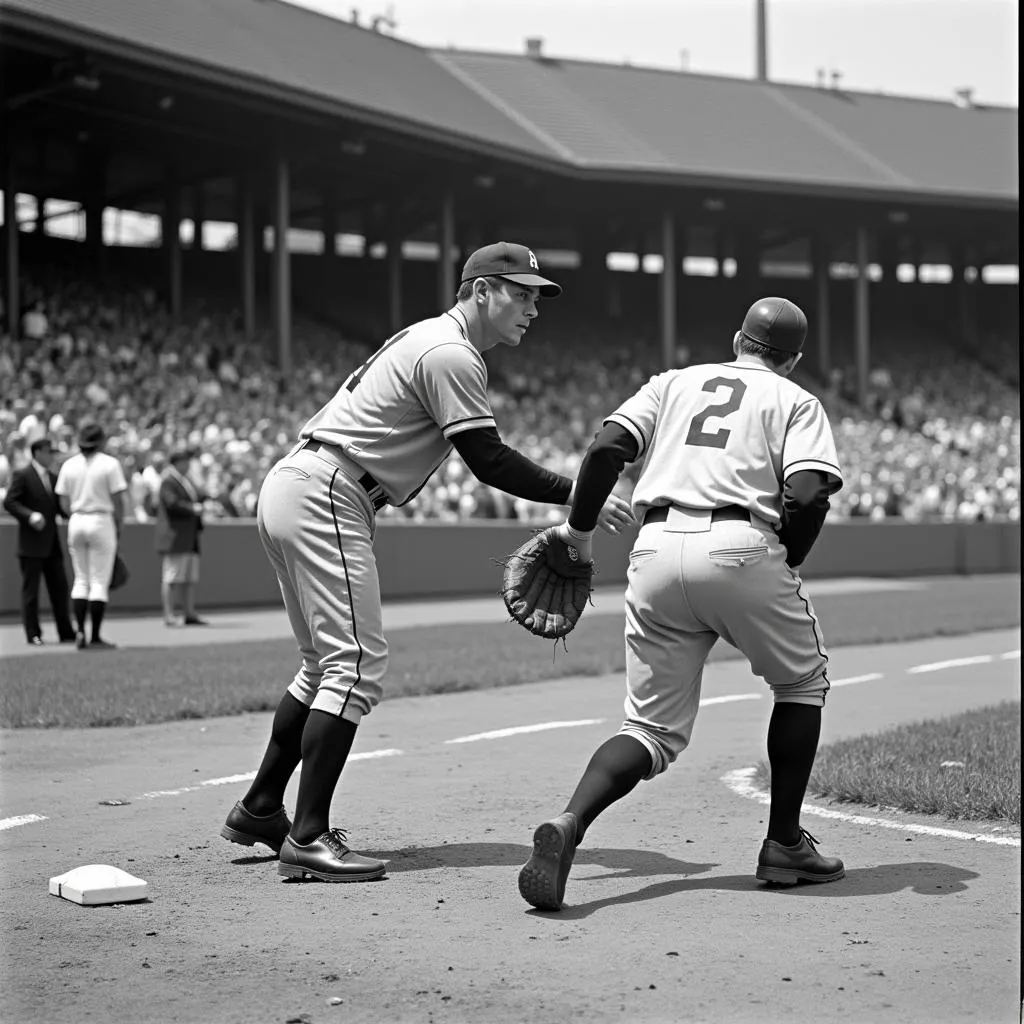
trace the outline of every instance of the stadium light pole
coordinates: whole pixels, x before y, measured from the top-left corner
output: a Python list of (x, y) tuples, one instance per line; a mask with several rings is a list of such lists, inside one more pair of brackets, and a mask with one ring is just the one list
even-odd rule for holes
[(768, 64), (767, 51), (768, 47), (767, 34), (767, 0), (756, 0), (757, 18), (756, 44), (757, 48), (757, 80), (763, 82), (768, 82)]

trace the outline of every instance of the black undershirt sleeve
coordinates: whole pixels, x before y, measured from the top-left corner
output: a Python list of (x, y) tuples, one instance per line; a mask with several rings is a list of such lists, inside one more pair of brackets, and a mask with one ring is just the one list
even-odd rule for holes
[(795, 568), (802, 564), (811, 550), (820, 532), (830, 506), (829, 499), (830, 484), (825, 474), (815, 470), (803, 470), (793, 474), (784, 483), (782, 502), (782, 522), (778, 532), (779, 539), (787, 550), (787, 564)]
[(605, 502), (612, 491), (626, 463), (635, 461), (639, 453), (639, 447), (635, 438), (629, 431), (615, 423), (607, 423), (590, 446), (583, 460), (577, 480), (575, 493), (568, 523), (575, 529), (586, 532), (596, 528), (598, 516)]
[(513, 496), (532, 501), (567, 505), (573, 482), (562, 475), (545, 469), (502, 442), (495, 427), (482, 427), (459, 432), (451, 438), (452, 443), (472, 473), (480, 482), (498, 489)]

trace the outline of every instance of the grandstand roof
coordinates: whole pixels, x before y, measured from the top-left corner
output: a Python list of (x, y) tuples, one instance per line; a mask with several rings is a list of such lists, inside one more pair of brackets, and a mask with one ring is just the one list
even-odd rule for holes
[(326, 101), (353, 117), (406, 131), (426, 128), (431, 137), (454, 136), (525, 155), (534, 153), (553, 160), (557, 154), (436, 63), (428, 50), (277, 0), (0, 0), (0, 17), (96, 51), (168, 66), (201, 79), (263, 91), (272, 90), (296, 102)]
[(579, 168), (671, 174), (706, 180), (902, 193), (932, 199), (947, 197), (1018, 200), (1016, 108), (959, 108), (952, 103), (577, 61), (437, 50), (434, 54), (467, 84), (530, 127), (534, 135)]
[(3, 20), (95, 51), (182, 72), (207, 81), (270, 94), (300, 105), (316, 104), (354, 119), (586, 177), (894, 199), (1006, 208), (1018, 205), (1017, 109), (1001, 107), (959, 108), (953, 103), (550, 58), (426, 49), (277, 0), (0, 0)]

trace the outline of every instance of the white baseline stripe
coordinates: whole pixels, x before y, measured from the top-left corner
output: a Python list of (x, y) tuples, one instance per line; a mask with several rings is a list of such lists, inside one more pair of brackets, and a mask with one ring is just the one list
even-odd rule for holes
[(554, 729), (578, 727), (604, 723), (605, 719), (588, 719), (586, 720), (548, 722), (531, 725), (508, 728), (464, 736), (443, 741), (447, 744), (465, 743), (491, 739), (503, 738), (515, 735), (545, 731)]
[(34, 814), (27, 814), (0, 819), (0, 830), (4, 830), (31, 823), (48, 820), (45, 816)]
[[(177, 789), (156, 791), (145, 793), (135, 798), (140, 800), (179, 795), (200, 790), (207, 787), (251, 781), (256, 777), (256, 771), (201, 781), (199, 785), (184, 787)], [(380, 758), (401, 755), (404, 751), (392, 748), (358, 753), (350, 755), (349, 761)]]
[(1000, 656), (1002, 660), (1020, 659), (1021, 654), (1020, 649), (1011, 651), (1005, 653)]
[(932, 672), (950, 668), (988, 663), (994, 659), (991, 655), (981, 655), (977, 656), (954, 659), (940, 662), (914, 666), (907, 669), (907, 674), (916, 674)]
[(863, 675), (836, 680), (830, 682), (830, 687), (836, 687), (874, 681), (885, 677), (883, 673), (868, 673)]
[[(983, 833), (972, 833), (946, 828), (902, 822), (850, 813), (805, 803), (801, 807), (802, 813), (873, 827), (880, 827), (926, 835), (967, 840), (1006, 846), (1021, 847), (1020, 838), (999, 836)], [(755, 800), (765, 805), (770, 805), (770, 795), (757, 788), (752, 781), (757, 769), (751, 766), (729, 772), (720, 779), (737, 795)]]
[[(455, 738), (444, 741), (446, 745), (510, 737), (516, 735), (525, 734), (564, 728), (580, 727), (605, 723), (606, 719), (587, 719), (571, 721), (555, 721), (489, 731)], [(750, 693), (707, 698), (700, 700), (700, 706), (761, 699), (762, 694)]]

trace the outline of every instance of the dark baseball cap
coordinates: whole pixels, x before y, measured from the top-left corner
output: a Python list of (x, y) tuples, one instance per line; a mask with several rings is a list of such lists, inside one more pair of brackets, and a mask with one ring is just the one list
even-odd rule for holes
[(540, 269), (538, 260), (532, 250), (520, 244), (504, 242), (498, 242), (478, 249), (470, 255), (464, 266), (461, 279), (462, 283), (486, 276), (498, 276), (516, 283), (539, 287), (541, 296), (549, 298), (557, 297), (563, 291), (560, 286), (536, 273)]
[(759, 300), (751, 306), (743, 321), (741, 333), (750, 340), (779, 351), (797, 353), (801, 351), (807, 334), (808, 326), (806, 317), (800, 308), (785, 298), (767, 297)]

